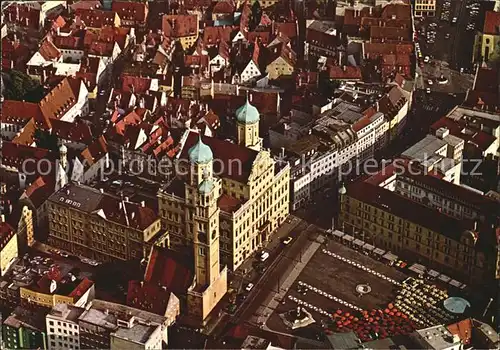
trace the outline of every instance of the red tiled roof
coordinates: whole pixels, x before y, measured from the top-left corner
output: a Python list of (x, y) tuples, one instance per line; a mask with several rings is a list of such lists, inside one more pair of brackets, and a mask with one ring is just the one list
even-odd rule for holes
[(86, 167), (89, 167), (101, 160), (105, 156), (107, 155), (108, 151), (107, 142), (104, 136), (101, 135), (98, 139), (81, 152), (81, 158), (85, 163)]
[(81, 296), (82, 296), (89, 290), (87, 289), (91, 288), (93, 284), (95, 283), (86, 277), (85, 276), (76, 287), (68, 296), (73, 297), (75, 301), (79, 300)]
[(447, 328), (453, 335), (457, 334), (464, 345), (468, 345), (471, 343), (472, 331), (473, 327), (471, 319), (467, 319), (448, 325)]
[(218, 207), (223, 211), (227, 213), (232, 213), (236, 211), (240, 208), (243, 203), (242, 201), (238, 199), (227, 194), (223, 194), (219, 197), (218, 202)]
[(54, 192), (55, 182), (55, 177), (53, 174), (38, 177), (32, 184), (28, 186), (23, 195), (25, 195), (31, 202), (35, 208), (39, 208)]
[(276, 30), (281, 33), (287, 37), (291, 39), (297, 37), (297, 24), (294, 22), (287, 22), (283, 23), (277, 22), (275, 25)]
[(184, 58), (184, 62), (186, 67), (194, 66), (207, 67), (208, 67), (209, 60), (209, 56), (207, 55), (185, 55)]
[(343, 67), (339, 66), (332, 66), (328, 68), (328, 70), (330, 79), (336, 79), (340, 80), (344, 79), (355, 80), (361, 80), (362, 78), (361, 70), (359, 67), (355, 66), (347, 66)]
[[(210, 147), (217, 162), (214, 162), (214, 172), (218, 173), (225, 177), (227, 177), (240, 182), (246, 183), (251, 172), (253, 164), (258, 153), (257, 151), (229, 142), (215, 138), (207, 137), (202, 136), (202, 141)], [(198, 140), (199, 135), (195, 132), (190, 132), (183, 146), (180, 157), (184, 159), (188, 159), (188, 152), (191, 147), (195, 145)]]
[(411, 11), (411, 6), (407, 4), (403, 4), (391, 3), (383, 7), (381, 15), (382, 18), (389, 19), (393, 19), (406, 20), (411, 21), (412, 14)]
[(144, 93), (148, 91), (151, 85), (151, 78), (133, 76), (131, 75), (123, 75), (122, 78), (122, 90), (125, 92)]
[(216, 3), (212, 10), (212, 13), (217, 14), (231, 14), (235, 12), (235, 7), (232, 1), (226, 1), (222, 0), (217, 2)]
[(139, 24), (144, 24), (147, 18), (148, 12), (149, 7), (147, 2), (121, 1), (114, 0), (112, 3), (112, 11), (115, 11), (119, 16), (121, 20), (129, 21), (133, 21)]
[(196, 35), (198, 30), (198, 19), (196, 15), (164, 15), (162, 18), (162, 31), (165, 36), (170, 37), (178, 38)]
[(372, 26), (370, 29), (370, 37), (373, 41), (373, 39), (379, 39), (403, 41), (411, 41), (411, 31), (408, 29), (389, 27)]
[(259, 38), (261, 42), (263, 45), (267, 45), (269, 42), (270, 37), (270, 33), (269, 32), (259, 31), (258, 32), (254, 31), (253, 32), (249, 32), (247, 35), (247, 40), (250, 42), (255, 42), (256, 38)]
[(232, 32), (236, 29), (236, 27), (228, 26), (225, 27), (221, 26), (212, 27), (211, 26), (205, 27), (203, 35), (203, 42), (207, 45), (212, 45), (216, 44), (220, 41), (230, 42), (231, 36)]
[(485, 19), (483, 29), (483, 34), (496, 35), (500, 35), (500, 12), (488, 11), (486, 11)]
[(102, 4), (100, 0), (80, 0), (82, 1), (77, 1), (72, 4), (67, 6), (73, 11), (77, 11), (80, 9), (88, 9), (86, 10), (96, 9), (100, 8)]
[(365, 42), (363, 45), (363, 50), (365, 55), (373, 56), (377, 56), (387, 54), (404, 54), (411, 55), (413, 52), (413, 44), (400, 44), (378, 43), (371, 43)]
[(99, 56), (110, 57), (112, 56), (115, 43), (113, 42), (104, 42), (100, 41), (102, 42), (92, 42), (92, 43), (88, 49), (88, 54), (93, 55)]
[(45, 119), (46, 125), (50, 124), (50, 119), (59, 119), (71, 108), (75, 105), (79, 98), (81, 86), (81, 80), (76, 78), (69, 77), (65, 77), (62, 81), (53, 88), (39, 103), (40, 108), (43, 118)]
[(109, 25), (113, 26), (115, 18), (117, 14), (115, 11), (107, 11), (95, 9), (88, 9), (80, 8), (76, 10), (76, 16), (79, 17), (84, 24), (89, 27), (96, 28), (100, 28), (105, 25)]
[(10, 240), (15, 234), (15, 232), (13, 228), (6, 222), (0, 222), (0, 252), (5, 247)]
[(153, 283), (165, 287), (170, 291), (177, 295), (185, 295), (193, 282), (194, 275), (193, 273), (192, 266), (183, 262), (182, 258), (177, 253), (165, 248), (154, 246), (151, 253), (144, 277), (145, 282)]
[(53, 40), (54, 45), (59, 49), (83, 50), (83, 41), (81, 37), (79, 36), (75, 36), (72, 35), (68, 36), (56, 36)]
[(43, 116), (40, 109), (39, 105), (35, 103), (21, 101), (9, 100), (5, 100), (2, 105), (2, 108), (0, 112), (0, 120), (4, 123), (11, 123), (22, 126), (26, 123), (32, 118), (38, 121), (43, 121)]
[(38, 10), (28, 6), (15, 3), (8, 7), (4, 10), (6, 22), (13, 22), (17, 24), (22, 27), (27, 27), (35, 29), (40, 29), (40, 10)]
[(62, 55), (62, 54), (58, 48), (51, 41), (47, 39), (45, 39), (42, 43), (38, 51), (43, 58), (47, 61), (57, 61)]
[[(53, 152), (43, 148), (34, 147), (18, 144), (12, 142), (4, 141), (2, 145), (2, 163), (7, 166), (12, 166), (19, 169), (24, 166), (26, 173), (34, 172), (32, 174), (45, 173), (52, 168), (52, 164), (48, 164), (55, 160), (56, 156)], [(48, 159), (49, 163), (45, 162), (40, 163), (36, 161), (41, 159)], [(29, 160), (29, 163), (24, 161)]]
[(145, 283), (141, 281), (129, 281), (128, 285), (127, 300), (127, 305), (139, 309), (161, 315), (164, 315), (166, 311), (171, 293), (156, 283)]
[[(459, 138), (478, 148), (483, 152), (487, 150), (496, 140), (495, 136), (489, 134), (483, 131), (472, 126), (467, 125), (462, 119), (457, 121), (447, 117), (443, 117), (431, 125), (431, 130), (434, 132), (442, 127), (448, 128), (450, 134)], [(467, 133), (462, 132), (463, 130), (467, 130)]]

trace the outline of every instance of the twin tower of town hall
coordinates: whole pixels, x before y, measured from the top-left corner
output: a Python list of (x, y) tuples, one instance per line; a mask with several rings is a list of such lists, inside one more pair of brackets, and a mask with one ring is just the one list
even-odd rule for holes
[(194, 269), (195, 281), (188, 292), (187, 303), (190, 316), (195, 320), (205, 322), (210, 313), (227, 291), (227, 269), (236, 270), (246, 258), (261, 247), (286, 218), (289, 212), (289, 184), (290, 170), (289, 165), (274, 161), (268, 150), (262, 149), (262, 140), (259, 136), (259, 126), (260, 114), (247, 98), (246, 103), (236, 110), (237, 134), (237, 143), (203, 136), (196, 132), (188, 130), (182, 137), (180, 150), (177, 157), (176, 177), (159, 192), (159, 210), (164, 227), (169, 233), (171, 248), (194, 255)]

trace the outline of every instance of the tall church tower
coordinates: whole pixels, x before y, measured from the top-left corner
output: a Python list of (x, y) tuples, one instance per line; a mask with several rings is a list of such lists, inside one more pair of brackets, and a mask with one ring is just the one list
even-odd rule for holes
[(190, 193), (186, 193), (186, 199), (191, 202), (192, 220), (193, 247), (194, 251), (196, 281), (198, 285), (209, 285), (218, 277), (220, 272), (219, 259), (219, 210), (217, 203), (219, 197), (221, 193), (221, 180), (213, 177), (213, 154), (209, 146), (203, 143), (200, 135), (198, 141), (189, 151), (190, 167), (190, 180), (185, 189)]
[(259, 128), (260, 114), (256, 107), (251, 104), (247, 95), (246, 103), (242, 106), (236, 110), (237, 132), (238, 144), (255, 150), (260, 151), (262, 147), (262, 140), (259, 136)]
[(188, 152), (190, 164), (189, 175), (185, 188), (185, 198), (186, 204), (185, 211), (186, 233), (193, 242), (195, 284), (192, 290), (188, 291), (188, 310), (190, 315), (201, 322), (205, 322), (210, 313), (227, 291), (227, 269), (220, 270), (219, 231), (219, 213), (218, 200), (222, 192), (222, 183), (220, 179), (213, 176), (213, 153), (209, 146), (202, 142), (201, 135), (198, 135), (198, 141)]

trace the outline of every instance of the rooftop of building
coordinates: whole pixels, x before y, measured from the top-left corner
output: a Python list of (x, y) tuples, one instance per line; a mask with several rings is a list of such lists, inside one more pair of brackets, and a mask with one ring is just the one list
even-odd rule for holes
[(64, 304), (55, 304), (47, 316), (53, 318), (61, 319), (67, 322), (77, 322), (80, 316), (86, 309), (78, 307), (72, 305)]
[(36, 331), (45, 331), (45, 317), (44, 313), (39, 312), (23, 308), (19, 306), (3, 321), (3, 325), (8, 326), (19, 329), (20, 328), (25, 328), (29, 330)]
[(452, 347), (454, 345), (459, 345), (460, 339), (457, 334), (454, 336), (445, 326), (441, 325), (437, 325), (437, 326), (416, 330), (416, 332), (421, 338), (419, 342), (433, 349), (443, 349)]
[[(129, 322), (133, 325), (130, 329), (131, 331), (129, 335), (134, 337), (135, 340), (140, 340), (147, 334), (156, 329), (156, 326), (161, 325), (165, 322), (166, 318), (162, 316), (149, 312), (127, 306), (98, 299), (94, 299), (86, 308), (86, 309), (78, 319), (81, 321), (115, 331), (121, 328), (118, 322), (119, 320)], [(148, 321), (150, 323), (152, 328), (144, 328), (141, 326), (147, 326)], [(127, 334), (125, 329), (121, 334)], [(137, 326), (140, 326), (135, 330), (133, 329)]]
[(347, 196), (358, 200), (376, 207), (397, 217), (399, 217), (421, 226), (442, 234), (456, 241), (460, 241), (462, 234), (465, 230), (472, 230), (474, 225), (472, 221), (468, 220), (459, 220), (433, 209), (412, 201), (397, 194), (376, 185), (363, 181), (357, 181), (347, 186)]
[(141, 203), (132, 203), (85, 185), (71, 183), (62, 188), (49, 197), (49, 201), (63, 205), (93, 215), (97, 215), (106, 220), (130, 227), (134, 229), (143, 230), (147, 228), (157, 220), (155, 212)]

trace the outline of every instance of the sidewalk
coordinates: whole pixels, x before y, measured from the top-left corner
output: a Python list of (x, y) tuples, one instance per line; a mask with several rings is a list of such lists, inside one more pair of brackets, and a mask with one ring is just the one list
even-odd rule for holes
[(265, 330), (273, 331), (265, 325), (265, 324), (282, 299), (284, 298), (290, 288), (308, 263), (325, 240), (324, 236), (320, 235), (316, 241), (311, 242), (302, 255), (301, 262), (297, 262), (289, 272), (287, 269), (287, 278), (278, 286), (279, 281), (273, 286), (272, 290), (279, 290), (279, 293), (274, 292), (269, 295), (264, 302), (256, 311), (252, 317), (251, 321), (259, 325), (263, 324)]

